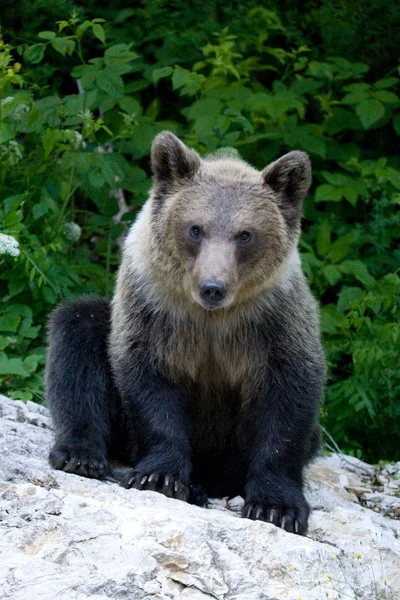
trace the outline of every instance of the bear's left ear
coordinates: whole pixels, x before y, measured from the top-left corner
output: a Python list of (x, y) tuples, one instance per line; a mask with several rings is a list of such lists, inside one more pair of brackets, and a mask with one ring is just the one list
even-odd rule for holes
[(151, 163), (154, 176), (156, 181), (165, 185), (172, 184), (173, 182), (192, 177), (196, 173), (200, 166), (201, 162), (200, 156), (195, 151), (190, 149), (181, 142), (175, 135), (168, 131), (163, 131), (157, 135), (153, 142), (151, 150)]
[(278, 200), (282, 207), (298, 206), (306, 195), (311, 183), (311, 166), (309, 158), (306, 153), (299, 151), (293, 151), (286, 154), (279, 159), (267, 166), (262, 172), (263, 183), (267, 185), (279, 196)]

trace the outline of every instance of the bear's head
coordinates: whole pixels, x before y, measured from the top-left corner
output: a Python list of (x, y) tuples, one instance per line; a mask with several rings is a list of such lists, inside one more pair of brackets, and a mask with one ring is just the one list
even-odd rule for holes
[(305, 153), (298, 151), (288, 153), (259, 172), (238, 158), (227, 155), (211, 155), (203, 159), (171, 133), (166, 131), (158, 134), (153, 143), (151, 156), (154, 179), (151, 201), (151, 215), (153, 264), (168, 290), (185, 303), (194, 303), (204, 309), (224, 309), (241, 303), (278, 283), (295, 251), (300, 233), (301, 205), (311, 181), (310, 161)]

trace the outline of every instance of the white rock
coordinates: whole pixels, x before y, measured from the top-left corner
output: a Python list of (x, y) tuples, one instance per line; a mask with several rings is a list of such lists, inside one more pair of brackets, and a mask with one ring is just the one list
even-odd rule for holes
[(152, 492), (126, 490), (113, 483), (96, 481), (51, 470), (46, 459), (52, 438), (48, 413), (45, 408), (0, 397), (0, 599), (15, 600), (104, 600), (112, 598), (132, 600), (313, 600), (346, 598), (356, 600), (395, 599), (400, 597), (400, 543), (396, 538), (400, 533), (400, 524), (360, 505), (355, 495), (343, 487), (365, 487), (365, 475), (373, 473), (373, 467), (347, 457), (320, 458), (309, 470), (307, 489), (308, 498), (313, 508), (308, 538), (292, 535), (265, 523), (238, 518), (237, 513), (244, 499), (213, 501), (209, 510), (182, 503)]

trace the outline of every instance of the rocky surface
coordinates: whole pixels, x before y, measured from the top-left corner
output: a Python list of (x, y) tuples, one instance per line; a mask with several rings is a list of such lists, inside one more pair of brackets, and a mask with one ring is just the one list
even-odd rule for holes
[(265, 523), (239, 518), (242, 498), (212, 501), (209, 509), (191, 506), (155, 493), (121, 489), (116, 483), (95, 481), (51, 470), (46, 459), (52, 436), (48, 409), (35, 404), (9, 400), (0, 396), (0, 599), (85, 600), (127, 599), (132, 600), (301, 600), (344, 599), (373, 600), (400, 598), (400, 521), (393, 517), (399, 516), (400, 508), (396, 476), (400, 474), (400, 463), (378, 470), (353, 458), (336, 455), (319, 459), (308, 471), (307, 494), (313, 508), (308, 538), (292, 535)]

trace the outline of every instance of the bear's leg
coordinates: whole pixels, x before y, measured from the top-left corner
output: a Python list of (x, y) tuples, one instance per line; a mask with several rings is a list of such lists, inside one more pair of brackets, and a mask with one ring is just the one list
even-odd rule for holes
[(242, 513), (244, 517), (270, 522), (290, 532), (305, 535), (307, 528), (309, 508), (303, 492), (303, 469), (317, 450), (317, 416), (322, 394), (324, 378), (323, 362), (312, 364), (299, 356), (298, 361), (293, 360), (290, 364), (279, 363), (271, 366), (273, 371), (264, 373), (264, 377), (252, 385), (253, 389), (258, 391), (259, 396), (251, 400), (252, 411), (250, 429), (253, 433), (252, 440), (251, 457), (245, 489), (245, 504)]
[(108, 470), (108, 453), (111, 440), (113, 417), (118, 411), (118, 398), (112, 382), (106, 347), (110, 324), (110, 302), (105, 299), (89, 297), (66, 302), (54, 311), (50, 321), (49, 334), (49, 347), (46, 371), (46, 393), (55, 430), (55, 443), (48, 457), (53, 468), (88, 477), (102, 478)]
[(190, 494), (189, 486), (192, 467), (191, 456), (192, 454), (189, 439), (188, 399), (180, 386), (168, 383), (162, 376), (154, 371), (145, 336), (132, 341), (122, 340), (118, 347), (118, 355), (112, 364), (124, 411), (127, 417), (128, 437), (137, 441), (137, 453), (134, 447), (130, 461), (133, 467), (122, 480), (120, 485), (126, 488), (157, 491), (167, 496), (188, 501)]

